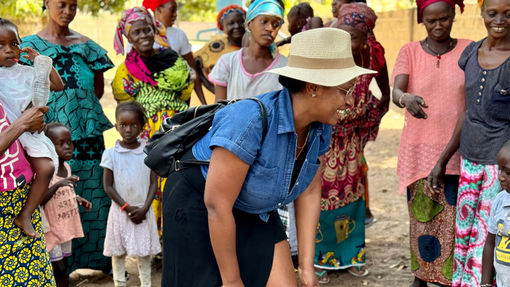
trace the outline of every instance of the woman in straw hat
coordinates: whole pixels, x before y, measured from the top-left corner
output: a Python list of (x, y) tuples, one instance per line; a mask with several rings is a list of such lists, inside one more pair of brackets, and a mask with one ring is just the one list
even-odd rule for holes
[(399, 107), (405, 109), (405, 122), (400, 142), (397, 171), (400, 193), (406, 192), (409, 215), (409, 231), (411, 259), (411, 270), (415, 278), (412, 287), (427, 286), (427, 282), (448, 286), (452, 285), (457, 190), (459, 181), (460, 159), (457, 152), (446, 165), (447, 175), (439, 192), (433, 192), (427, 187), (426, 179), (454, 131), (456, 123), (465, 106), (465, 86), (464, 73), (457, 63), (464, 49), (470, 44), (470, 40), (452, 38), (450, 33), (455, 19), (455, 6), (459, 5), (462, 11), (464, 1), (438, 0), (417, 0), (418, 23), (423, 23), (428, 35), (425, 39), (405, 44), (401, 49), (396, 61), (393, 73), (393, 101)]
[(163, 199), (163, 231), (164, 257), (162, 286), (297, 286), (285, 231), (276, 211), (279, 207), (294, 201), (298, 228), (299, 254), (299, 274), (303, 286), (318, 286), (313, 267), (315, 237), (319, 214), (320, 190), (321, 182), (319, 168), (323, 154), (328, 150), (331, 134), (331, 126), (337, 122), (337, 113), (352, 103), (351, 95), (355, 78), (373, 71), (356, 66), (352, 56), (349, 34), (338, 29), (322, 28), (299, 33), (292, 39), (288, 66), (269, 71), (278, 75), (284, 89), (259, 96), (267, 112), (267, 130), (263, 136), (263, 122), (258, 104), (253, 101), (243, 101), (227, 106), (217, 113), (210, 130), (182, 159), (210, 160), (209, 166), (193, 166), (173, 172), (167, 179), (175, 183), (166, 187)]
[[(338, 13), (339, 18), (336, 27), (350, 33), (353, 55), (357, 64), (377, 71), (378, 75), (371, 74), (363, 75), (357, 78), (353, 92), (354, 105), (339, 113), (335, 124), (329, 150), (325, 155), (325, 168), (322, 174), (322, 187), (321, 210), (315, 257), (315, 265), (322, 270), (317, 274), (321, 276), (321, 282), (325, 283), (329, 281), (325, 274), (325, 270), (346, 269), (354, 276), (367, 276), (368, 270), (364, 267), (365, 261), (365, 192), (367, 185), (363, 160), (363, 151), (367, 142), (376, 138), (380, 121), (388, 108), (390, 95), (386, 64), (384, 58), (383, 49), (376, 49), (368, 44), (367, 40), (370, 33), (375, 26), (376, 16), (373, 10), (364, 4), (352, 3), (343, 5)], [(375, 76), (383, 94), (380, 101), (369, 90), (370, 83)]]

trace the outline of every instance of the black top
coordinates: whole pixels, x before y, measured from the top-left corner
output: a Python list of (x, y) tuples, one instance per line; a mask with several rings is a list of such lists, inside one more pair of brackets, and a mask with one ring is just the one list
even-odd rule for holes
[(497, 164), (496, 155), (505, 142), (510, 139), (510, 58), (496, 68), (492, 69), (484, 69), (479, 65), (478, 58), (478, 50), (485, 39), (471, 43), (464, 51), (459, 60), (459, 67), (465, 71), (466, 101), (466, 117), (461, 136), (460, 149), (461, 155), (468, 160), (481, 164)]
[(155, 73), (163, 71), (172, 66), (173, 66), (179, 57), (179, 55), (173, 50), (169, 48), (165, 48), (167, 49), (162, 49), (152, 56), (148, 58), (140, 56), (140, 57), (148, 69), (151, 73)]

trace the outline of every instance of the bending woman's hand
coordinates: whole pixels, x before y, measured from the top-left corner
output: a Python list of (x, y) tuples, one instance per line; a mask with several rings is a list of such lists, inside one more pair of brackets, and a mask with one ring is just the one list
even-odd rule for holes
[(41, 132), (44, 128), (44, 113), (48, 112), (49, 108), (45, 106), (39, 107), (33, 107), (28, 109), (24, 111), (21, 115), (15, 122), (18, 122), (22, 124), (24, 130), (30, 132), (34, 132), (36, 131)]
[(422, 119), (427, 119), (427, 115), (423, 109), (424, 108), (428, 108), (428, 106), (427, 105), (422, 97), (406, 93), (401, 96), (402, 97), (403, 97), (401, 102), (402, 102), (409, 113), (414, 117), (419, 119), (424, 118)]
[(304, 287), (318, 287), (320, 286), (318, 280), (317, 276), (316, 276), (314, 268), (303, 269), (300, 267), (298, 268), (299, 272), (299, 277), (301, 282), (301, 286)]

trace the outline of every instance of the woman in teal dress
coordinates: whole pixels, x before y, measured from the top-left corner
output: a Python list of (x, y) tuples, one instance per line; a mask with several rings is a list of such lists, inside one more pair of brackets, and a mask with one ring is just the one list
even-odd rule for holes
[(106, 226), (106, 222), (110, 204), (110, 200), (103, 189), (102, 169), (99, 165), (104, 148), (103, 132), (113, 126), (102, 111), (99, 100), (103, 94), (104, 86), (103, 72), (114, 66), (108, 57), (106, 51), (93, 41), (68, 28), (76, 14), (77, 0), (45, 0), (48, 16), (48, 22), (41, 32), (22, 39), (22, 47), (31, 47), (43, 55), (53, 58), (53, 65), (60, 75), (65, 84), (65, 89), (60, 92), (52, 92), (48, 104), (50, 110), (45, 116), (46, 122), (60, 122), (70, 127), (74, 146), (74, 156), (69, 162), (73, 173), (80, 178), (75, 189), (77, 194), (90, 200), (94, 206), (91, 212), (80, 211), (85, 237), (73, 241), (73, 250), (69, 265), (72, 270), (79, 268), (89, 268), (98, 270), (109, 271), (111, 267), (111, 260), (102, 255)]

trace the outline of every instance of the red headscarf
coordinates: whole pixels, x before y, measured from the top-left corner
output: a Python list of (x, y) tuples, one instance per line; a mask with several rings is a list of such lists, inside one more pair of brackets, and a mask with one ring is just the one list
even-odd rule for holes
[(348, 4), (343, 4), (338, 12), (338, 21), (337, 25), (348, 25), (358, 29), (366, 33), (374, 29), (377, 18), (375, 13), (368, 5), (360, 3), (350, 3)]
[(144, 0), (142, 5), (147, 9), (154, 11), (160, 6), (172, 1), (175, 1), (173, 0)]
[(463, 0), (416, 0), (417, 6), (417, 10), (418, 16), (417, 21), (418, 19), (418, 23), (422, 23), (423, 11), (426, 7), (434, 3), (439, 2), (444, 2), (448, 4), (455, 9), (455, 5), (458, 4), (461, 10), (461, 14), (464, 10), (464, 5)]
[(237, 5), (233, 4), (225, 7), (221, 10), (219, 12), (217, 16), (217, 25), (218, 29), (223, 31), (223, 22), (226, 17), (227, 16), (232, 13), (239, 13), (243, 15), (243, 17), (246, 17), (246, 13), (243, 8)]

